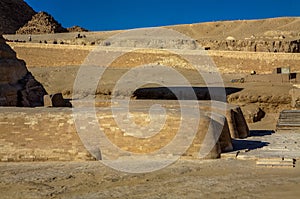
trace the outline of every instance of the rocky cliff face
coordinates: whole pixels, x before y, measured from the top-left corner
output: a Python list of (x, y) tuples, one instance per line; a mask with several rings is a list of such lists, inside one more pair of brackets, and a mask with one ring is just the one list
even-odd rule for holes
[(47, 94), (45, 90), (41, 84), (37, 81), (27, 69), (24, 61), (16, 58), (16, 54), (5, 42), (2, 36), (0, 34), (0, 106), (15, 106), (28, 107), (43, 106), (43, 95)]
[(204, 48), (214, 50), (235, 51), (240, 51), (261, 52), (274, 52), (295, 53), (300, 53), (300, 39), (296, 40), (207, 40), (197, 41), (199, 42), (201, 46), (206, 47)]
[(0, 0), (0, 34), (13, 34), (21, 27), (29, 21), (36, 12), (26, 3), (22, 0)]
[(40, 12), (38, 13), (32, 17), (33, 18), (29, 21), (15, 33), (20, 34), (41, 34), (54, 33), (58, 33), (67, 32), (67, 29), (63, 28), (60, 23), (59, 23), (49, 14), (45, 12)]

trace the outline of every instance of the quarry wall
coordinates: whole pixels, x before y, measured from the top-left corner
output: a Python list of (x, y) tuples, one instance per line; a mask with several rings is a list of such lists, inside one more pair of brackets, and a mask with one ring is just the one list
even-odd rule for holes
[(213, 50), (234, 51), (240, 51), (261, 52), (273, 52), (294, 53), (299, 53), (300, 51), (300, 39), (296, 40), (203, 40), (197, 41), (204, 47)]

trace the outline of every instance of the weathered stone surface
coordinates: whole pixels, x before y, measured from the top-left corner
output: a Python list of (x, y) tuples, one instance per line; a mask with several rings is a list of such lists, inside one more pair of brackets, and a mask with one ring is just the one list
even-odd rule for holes
[(36, 81), (32, 75), (27, 69), (24, 61), (16, 58), (16, 54), (14, 52), (5, 42), (2, 36), (0, 36), (0, 106), (23, 106), (28, 107), (43, 106), (43, 96), (47, 93), (43, 87), (40, 83)]
[(29, 21), (15, 33), (19, 34), (39, 34), (54, 33), (58, 33), (67, 32), (67, 30), (60, 25), (51, 15), (45, 12), (40, 12), (38, 13), (32, 17), (33, 18)]
[(0, 34), (13, 34), (28, 21), (32, 18), (32, 16), (36, 14), (36, 12), (23, 0), (0, 0)]
[(47, 107), (69, 107), (72, 105), (68, 102), (66, 102), (66, 101), (63, 97), (62, 93), (55, 93), (57, 94), (48, 95), (44, 95), (44, 106)]
[(263, 117), (264, 119), (265, 113), (259, 106), (258, 106), (254, 104), (251, 104), (243, 107), (242, 108), (246, 121), (250, 123), (254, 123), (260, 121)]
[(76, 132), (70, 109), (62, 111), (58, 109), (33, 108), (12, 108), (2, 107), (0, 110), (0, 122), (1, 126), (0, 131), (0, 162), (15, 161), (61, 161), (84, 160), (92, 160), (94, 159), (84, 147)]
[[(97, 119), (92, 118), (96, 115), (91, 112), (94, 108), (90, 109), (86, 107), (76, 114), (69, 109), (65, 108), (55, 108), (51, 109), (39, 108), (33, 109), (21, 108), (0, 108), (0, 121), (1, 125), (0, 134), (0, 161), (30, 161), (63, 160), (76, 160), (80, 159), (87, 160), (91, 159), (91, 157), (83, 146), (84, 134), (78, 130), (86, 129), (89, 133), (94, 128), (100, 128), (107, 139), (122, 151), (117, 152), (111, 147), (99, 146), (100, 154), (97, 158), (101, 159), (102, 157), (117, 158), (128, 156), (128, 152), (139, 154), (150, 154), (162, 149), (169, 144), (175, 142), (176, 150), (180, 149), (184, 157), (197, 159), (202, 158), (219, 158), (221, 152), (226, 152), (232, 150), (232, 144), (225, 117), (219, 114), (201, 111), (197, 130), (195, 135), (189, 133), (196, 128), (192, 124), (198, 119), (193, 116), (184, 121), (187, 128), (182, 128), (183, 132), (179, 133), (179, 129), (182, 124), (182, 120), (180, 109), (171, 106), (166, 108), (167, 118), (159, 132), (154, 129), (155, 135), (145, 138), (139, 138), (137, 135), (151, 132), (148, 126), (152, 119), (161, 119), (164, 113), (154, 113), (155, 117), (150, 118), (148, 107), (135, 101), (130, 107), (131, 118), (134, 122), (125, 121), (127, 116), (126, 109), (118, 108), (118, 110), (125, 110), (117, 114), (117, 116), (124, 119), (126, 127), (124, 131), (116, 122), (115, 117), (107, 107), (96, 107), (96, 111)], [(163, 150), (160, 157), (178, 155), (172, 148)], [(100, 135), (92, 133), (89, 139), (98, 140)], [(75, 127), (73, 115), (78, 114)], [(184, 144), (187, 139), (192, 140), (188, 146)], [(103, 138), (99, 140), (102, 142)]]
[(203, 46), (207, 46), (206, 47), (212, 50), (239, 51), (263, 52), (276, 52), (295, 53), (299, 53), (300, 51), (300, 41), (299, 39), (291, 40), (278, 39), (268, 40), (257, 40), (251, 39), (253, 40), (201, 40), (197, 41)]
[(300, 89), (298, 88), (292, 88), (289, 92), (290, 95), (292, 99), (291, 100), (291, 106), (294, 108), (300, 108)]
[[(16, 53), (7, 45), (0, 45), (0, 59), (7, 59), (14, 58), (16, 57)], [(5, 39), (1, 36), (0, 37), (0, 44), (1, 44), (5, 43)]]

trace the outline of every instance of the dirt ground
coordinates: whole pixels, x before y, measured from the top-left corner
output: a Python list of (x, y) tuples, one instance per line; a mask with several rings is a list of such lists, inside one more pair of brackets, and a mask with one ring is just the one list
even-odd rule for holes
[(200, 161), (180, 160), (174, 164), (164, 169), (150, 173), (138, 174), (129, 174), (113, 170), (103, 165), (99, 162), (58, 162), (36, 163), (0, 163), (0, 186), (1, 198), (288, 198), (298, 198), (300, 192), (299, 188), (300, 182), (300, 167), (290, 169), (257, 167), (253, 161), (225, 160), (210, 160)]

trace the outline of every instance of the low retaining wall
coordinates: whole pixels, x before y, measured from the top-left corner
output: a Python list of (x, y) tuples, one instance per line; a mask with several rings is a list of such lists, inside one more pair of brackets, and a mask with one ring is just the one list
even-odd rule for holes
[[(119, 158), (129, 152), (136, 154), (148, 154), (159, 150), (170, 143), (174, 141), (182, 121), (181, 113), (179, 108), (166, 101), (166, 118), (164, 125), (158, 132), (149, 138), (137, 138), (137, 134), (142, 134), (146, 131), (152, 129), (146, 129), (151, 121), (148, 107), (142, 105), (152, 103), (146, 102), (134, 102), (135, 105), (130, 109), (130, 113), (135, 125), (128, 123), (128, 128), (126, 131), (122, 130), (116, 122), (110, 108), (106, 107), (96, 107), (97, 120), (90, 117), (91, 113), (87, 108), (82, 113), (88, 120), (80, 125), (77, 129), (88, 129), (95, 124), (104, 132), (107, 139), (124, 152), (124, 154), (109, 150), (109, 148), (103, 148), (99, 147), (99, 156), (85, 148), (81, 138), (82, 134), (78, 133), (75, 126), (72, 109), (68, 108), (0, 108), (0, 161), (54, 161), (95, 160), (95, 156), (99, 159), (106, 158), (105, 154), (112, 158)], [(226, 117), (214, 111), (212, 112), (206, 110), (218, 110), (218, 106), (210, 109), (208, 105), (200, 108), (200, 122), (195, 137), (189, 137), (190, 131), (194, 130), (195, 126), (188, 125), (197, 119), (192, 117), (188, 119), (186, 128), (178, 141), (176, 148), (184, 151), (183, 156), (194, 158), (200, 158), (200, 149), (204, 149), (208, 147), (209, 151), (202, 158), (218, 158), (221, 152), (232, 150), (231, 135), (240, 136), (241, 128), (239, 128), (239, 122), (241, 119), (237, 107), (228, 106), (226, 111), (228, 115)], [(192, 139), (191, 143), (187, 149), (181, 146), (181, 140)], [(221, 134), (219, 138), (215, 138), (215, 132), (221, 129)], [(161, 113), (154, 113), (156, 119), (161, 119)], [(178, 155), (166, 150), (163, 154), (170, 155)], [(118, 117), (127, 116), (125, 110), (123, 115), (118, 113)], [(136, 125), (141, 127), (137, 130)], [(210, 143), (205, 143), (208, 139)], [(215, 142), (211, 146), (211, 141)]]

